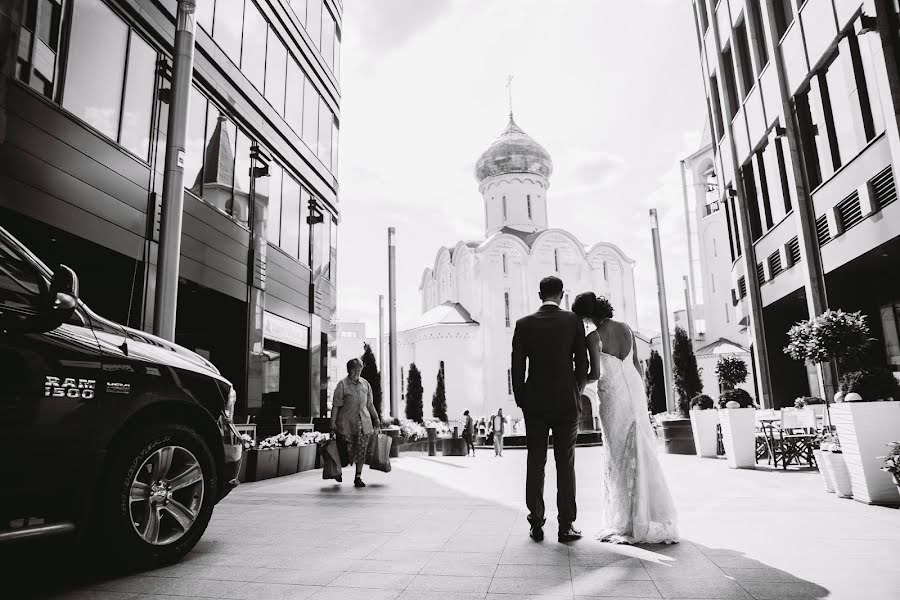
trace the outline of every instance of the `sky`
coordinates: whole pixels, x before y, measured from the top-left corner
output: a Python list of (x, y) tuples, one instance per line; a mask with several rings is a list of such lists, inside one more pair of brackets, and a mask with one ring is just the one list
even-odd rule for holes
[(658, 208), (669, 312), (684, 307), (682, 277), (689, 269), (679, 161), (697, 150), (707, 120), (691, 4), (673, 0), (344, 0), (341, 60), (341, 95), (339, 159), (338, 319), (367, 322), (367, 336), (378, 336), (378, 295), (388, 293), (387, 227), (397, 229), (397, 312), (400, 328), (421, 313), (419, 286), (424, 269), (432, 266), (439, 247), (485, 238), (483, 202), (473, 175), (476, 160), (506, 127), (509, 109), (507, 78), (512, 74), (512, 106), (517, 124), (549, 152), (555, 166), (547, 196), (550, 227), (567, 229), (589, 247), (600, 240), (614, 243), (634, 260), (639, 330), (659, 332), (657, 293), (648, 210)]

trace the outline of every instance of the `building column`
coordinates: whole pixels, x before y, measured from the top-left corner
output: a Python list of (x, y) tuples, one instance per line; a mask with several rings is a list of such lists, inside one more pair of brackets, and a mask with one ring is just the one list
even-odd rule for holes
[[(793, 208), (804, 276), (804, 287), (809, 317), (819, 316), (828, 309), (827, 294), (815, 221), (815, 211), (808, 183), (799, 135), (799, 128), (793, 116), (791, 105), (791, 94), (788, 86), (783, 54), (780, 46), (772, 39), (770, 49), (770, 55), (775, 62), (776, 73), (779, 89), (784, 133), (791, 159), (795, 197), (796, 202)], [(819, 368), (819, 392), (830, 399), (835, 393), (835, 377), (831, 368)], [(766, 14), (770, 31), (777, 31), (774, 4), (775, 0), (766, 0)]]
[[(738, 223), (734, 225), (740, 232), (746, 283), (748, 288), (748, 300), (750, 307), (750, 327), (752, 334), (752, 354), (758, 377), (758, 397), (763, 408), (773, 408), (773, 398), (768, 360), (768, 352), (764, 329), (760, 288), (756, 273), (755, 248), (750, 234), (749, 215), (739, 163), (730, 122), (733, 116), (725, 113), (728, 145), (729, 143), (734, 178), (735, 196), (729, 200), (737, 202)], [(724, 84), (725, 67), (721, 51), (720, 33), (718, 27), (718, 19), (710, 18), (710, 26), (713, 30), (716, 47), (717, 72), (723, 83), (722, 97), (727, 106), (731, 106), (728, 97), (730, 90)], [(710, 15), (716, 15), (713, 10)]]

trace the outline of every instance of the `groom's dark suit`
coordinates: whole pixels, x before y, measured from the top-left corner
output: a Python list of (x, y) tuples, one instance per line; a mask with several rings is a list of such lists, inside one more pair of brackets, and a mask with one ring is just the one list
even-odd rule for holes
[(576, 520), (574, 455), (580, 409), (580, 397), (586, 382), (587, 368), (587, 356), (584, 327), (580, 318), (572, 312), (561, 310), (556, 304), (544, 304), (538, 311), (517, 321), (512, 344), (512, 381), (516, 403), (522, 410), (525, 417), (528, 453), (527, 462), (526, 501), (530, 513), (528, 521), (539, 526), (544, 522), (544, 471), (549, 430), (553, 432), (555, 457), (557, 472), (557, 500), (560, 530), (565, 529)]

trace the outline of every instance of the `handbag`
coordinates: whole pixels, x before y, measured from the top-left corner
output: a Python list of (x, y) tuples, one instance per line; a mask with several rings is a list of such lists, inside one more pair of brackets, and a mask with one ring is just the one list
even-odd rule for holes
[(342, 475), (336, 440), (330, 440), (325, 446), (322, 453), (323, 471), (322, 479), (335, 479), (339, 481), (342, 479)]
[(366, 463), (371, 469), (386, 472), (391, 472), (390, 455), (392, 441), (390, 437), (384, 434), (377, 433), (370, 436), (367, 446), (366, 459)]
[(338, 434), (336, 437), (336, 447), (341, 467), (346, 467), (351, 463), (350, 459), (349, 442), (345, 436)]

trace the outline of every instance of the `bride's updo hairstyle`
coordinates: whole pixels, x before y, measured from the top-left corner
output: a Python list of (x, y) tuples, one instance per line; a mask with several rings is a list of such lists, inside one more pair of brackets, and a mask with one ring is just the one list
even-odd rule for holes
[(585, 292), (577, 295), (572, 307), (572, 311), (582, 318), (592, 318), (598, 320), (610, 318), (614, 315), (614, 310), (611, 304), (605, 297), (596, 295), (592, 292)]

